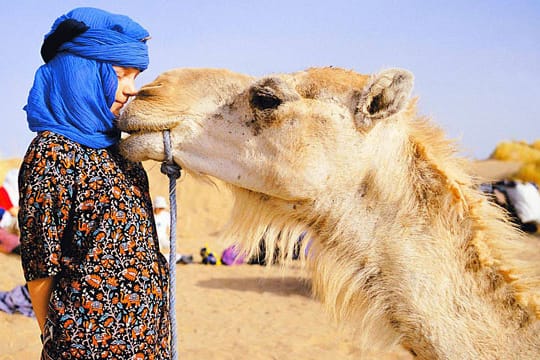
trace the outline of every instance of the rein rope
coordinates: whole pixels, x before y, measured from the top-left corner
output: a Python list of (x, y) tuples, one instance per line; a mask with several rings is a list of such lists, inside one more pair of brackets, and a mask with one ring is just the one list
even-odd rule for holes
[(170, 340), (171, 354), (171, 360), (177, 360), (177, 338), (176, 315), (175, 307), (176, 303), (176, 228), (177, 216), (176, 193), (176, 180), (181, 176), (181, 167), (174, 163), (172, 155), (171, 146), (170, 131), (166, 129), (163, 133), (164, 147), (166, 159), (161, 165), (161, 172), (169, 177), (169, 190), (170, 214), (170, 242), (169, 265), (169, 306), (170, 324), (171, 336)]

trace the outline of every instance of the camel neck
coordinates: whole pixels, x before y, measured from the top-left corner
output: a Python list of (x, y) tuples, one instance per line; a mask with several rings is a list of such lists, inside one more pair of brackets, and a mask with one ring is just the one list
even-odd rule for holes
[[(523, 353), (533, 352), (538, 329), (530, 328), (535, 313), (518, 303), (515, 289), (496, 264), (505, 258), (496, 246), (503, 241), (517, 241), (521, 237), (509, 225), (501, 221), (504, 214), (476, 189), (466, 174), (450, 167), (443, 167), (431, 158), (428, 150), (415, 143), (405, 145), (414, 151), (407, 162), (396, 162), (385, 168), (375, 167), (366, 170), (358, 182), (355, 194), (318, 201), (315, 213), (322, 214), (312, 226), (324, 249), (332, 249), (331, 254), (320, 254), (314, 262), (314, 290), (316, 294), (324, 294), (325, 301), (338, 317), (350, 313), (352, 307), (361, 314), (362, 322), (385, 323), (388, 331), (404, 334), (404, 344), (422, 344), (421, 348), (413, 350), (422, 358), (486, 358), (486, 354), (506, 359), (500, 352), (501, 348), (516, 350), (513, 342), (521, 344)], [(346, 269), (340, 278), (324, 270), (331, 268)], [(482, 349), (476, 348), (472, 339), (487, 339)], [(454, 328), (453, 334), (463, 334), (453, 338), (446, 337), (448, 327)], [(370, 314), (362, 313), (364, 302), (370, 304)], [(380, 310), (381, 317), (373, 316), (373, 308)], [(393, 182), (393, 191), (388, 191)]]

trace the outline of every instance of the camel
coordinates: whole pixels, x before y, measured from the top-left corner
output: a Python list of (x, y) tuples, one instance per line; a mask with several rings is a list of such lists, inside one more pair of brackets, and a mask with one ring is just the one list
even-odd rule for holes
[(456, 143), (447, 139), (442, 130), (429, 119), (418, 115), (416, 109), (417, 97), (411, 97), (414, 75), (403, 69), (388, 69), (372, 75), (363, 75), (350, 70), (328, 67), (257, 78), (221, 69), (175, 69), (164, 73), (143, 88), (118, 121), (118, 128), (130, 134), (121, 143), (121, 151), (132, 160), (165, 160), (162, 130), (171, 129), (173, 161), (195, 176), (219, 178), (229, 184), (236, 196), (232, 219), (227, 234), (250, 254), (257, 253), (260, 239), (265, 238), (269, 260), (278, 246), (280, 260), (286, 261), (301, 233), (305, 232), (304, 261), (311, 278), (313, 293), (337, 319), (355, 326), (359, 331), (359, 346), (368, 349), (392, 349), (401, 345), (419, 359), (537, 359), (540, 355), (540, 263), (531, 261), (530, 253), (539, 249), (509, 223), (506, 214), (478, 189), (479, 180), (470, 174), (470, 161), (458, 154)]

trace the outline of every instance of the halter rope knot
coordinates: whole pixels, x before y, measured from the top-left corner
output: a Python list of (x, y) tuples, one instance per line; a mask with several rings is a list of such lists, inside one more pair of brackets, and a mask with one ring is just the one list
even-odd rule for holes
[(181, 167), (176, 164), (173, 160), (171, 148), (170, 130), (164, 130), (163, 133), (164, 143), (164, 147), (166, 159), (161, 165), (161, 172), (164, 174), (169, 176), (169, 178), (173, 177), (175, 180), (179, 178), (181, 174)]

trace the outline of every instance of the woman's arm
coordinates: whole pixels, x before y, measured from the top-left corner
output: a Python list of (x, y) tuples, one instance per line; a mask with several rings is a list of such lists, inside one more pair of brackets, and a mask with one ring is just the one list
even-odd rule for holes
[(53, 287), (54, 281), (54, 277), (49, 277), (45, 278), (41, 278), (27, 282), (32, 304), (40, 329), (42, 334), (43, 334), (46, 319), (48, 311), (48, 307)]

